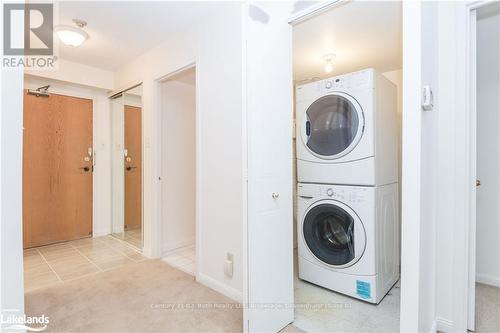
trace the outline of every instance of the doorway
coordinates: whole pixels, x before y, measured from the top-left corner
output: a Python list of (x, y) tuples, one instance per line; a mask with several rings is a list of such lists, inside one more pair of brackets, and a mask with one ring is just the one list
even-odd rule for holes
[[(294, 228), (296, 242), (294, 253), (295, 271), (294, 280), (295, 312), (294, 325), (306, 331), (326, 332), (345, 331), (399, 331), (400, 325), (400, 178), (402, 63), (402, 6), (400, 2), (345, 2), (293, 26), (293, 73), (295, 93), (295, 112), (296, 135), (294, 146), (296, 157), (294, 167), (297, 171), (296, 213)], [(371, 91), (378, 104), (371, 104), (363, 93)], [(384, 170), (384, 175), (379, 174), (370, 180), (370, 170)], [(367, 148), (373, 144), (376, 149)], [(373, 12), (379, 13), (375, 19)]]
[(138, 249), (143, 249), (143, 184), (142, 114), (142, 85), (139, 84), (111, 97), (111, 113), (112, 151), (111, 155), (112, 173), (112, 236), (122, 240)]
[(159, 82), (161, 113), (161, 201), (162, 243), (163, 260), (170, 265), (194, 276), (196, 275), (196, 251), (197, 173), (197, 151), (196, 147), (197, 131), (196, 84), (196, 69), (193, 65), (165, 78)]
[[(247, 262), (245, 301), (251, 304), (294, 304), (274, 310), (251, 307), (244, 312), (245, 329), (249, 331), (278, 331), (290, 323), (306, 331), (398, 331), (400, 327), (399, 266), (400, 261), (398, 198), (398, 121), (397, 106), (401, 92), (402, 52), (402, 17), (401, 2), (338, 2), (333, 1), (315, 5), (287, 20), (292, 25), (287, 27), (278, 24), (286, 14), (285, 4), (259, 4), (257, 9), (250, 7), (246, 43), (246, 75), (247, 93), (244, 97), (247, 105), (248, 199), (246, 258)], [(378, 121), (364, 127), (363, 136), (373, 143), (385, 136), (386, 144), (375, 150), (379, 160), (390, 164), (380, 167), (386, 179), (347, 184), (318, 177), (365, 176), (368, 166), (355, 170), (357, 161), (369, 162), (374, 155), (364, 149), (361, 140), (352, 151), (362, 157), (349, 161), (352, 166), (331, 165), (334, 159), (312, 150), (307, 140), (315, 133), (322, 142), (357, 136), (356, 131), (340, 124), (349, 124), (355, 117), (346, 99), (325, 105), (322, 117), (312, 117), (304, 111), (323, 96), (350, 89), (350, 96), (365, 89), (378, 98), (355, 97), (363, 110), (365, 122)], [(309, 176), (318, 178), (301, 181), (299, 161), (299, 152), (310, 167)], [(378, 97), (379, 84), (388, 87), (388, 100)], [(296, 221), (292, 219), (292, 195), (297, 195)], [(323, 247), (313, 251), (314, 244), (307, 244), (307, 234)], [(295, 97), (288, 89), (284, 79), (294, 81)], [(291, 132), (286, 132), (294, 119), (295, 143)], [(335, 136), (330, 133), (337, 126), (343, 129)], [(293, 183), (298, 181), (298, 193), (292, 193)], [(382, 255), (374, 249), (389, 251), (391, 256)], [(369, 266), (378, 272), (360, 271)], [(343, 209), (320, 206), (329, 203)], [(367, 282), (367, 276), (376, 277), (377, 281)], [(298, 179), (293, 178), (293, 168), (297, 168)], [(369, 86), (371, 79), (377, 82), (376, 86)], [(290, 159), (295, 148), (296, 161)], [(377, 140), (368, 138), (378, 132)], [(387, 216), (370, 215), (376, 211)], [(369, 106), (375, 99), (381, 104)], [(273, 76), (261, 74), (272, 70)], [(348, 158), (350, 151), (338, 158)], [(344, 170), (332, 173), (333, 167)], [(303, 51), (295, 53), (302, 43)], [(267, 14), (264, 25), (262, 12)], [(387, 160), (379, 154), (389, 154)], [(388, 266), (382, 262), (391, 258)], [(321, 257), (328, 250), (330, 255)]]
[(92, 117), (93, 107), (92, 100), (69, 96), (47, 93), (48, 86), (42, 91), (24, 90), (23, 170), (23, 232), (24, 248), (29, 248), (84, 238), (92, 236), (92, 198), (93, 168)]
[(476, 208), (472, 211), (471, 242), (471, 264), (469, 268), (469, 304), (468, 329), (478, 331), (497, 331), (500, 327), (500, 319), (495, 314), (500, 313), (500, 245), (498, 241), (500, 234), (500, 211), (497, 206), (500, 201), (500, 136), (497, 130), (500, 120), (500, 7), (499, 3), (493, 3), (473, 10), (471, 36), (475, 42), (473, 53), (475, 53), (475, 88), (475, 111), (474, 146), (475, 180), (471, 206)]

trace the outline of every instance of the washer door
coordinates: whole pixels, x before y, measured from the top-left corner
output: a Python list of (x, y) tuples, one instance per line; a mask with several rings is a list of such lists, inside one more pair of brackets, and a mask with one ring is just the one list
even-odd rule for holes
[(302, 227), (304, 241), (312, 254), (323, 263), (338, 268), (346, 268), (356, 263), (362, 256), (364, 252), (366, 243), (366, 236), (364, 228), (358, 216), (347, 206), (339, 202), (332, 200), (325, 200), (317, 203), (310, 207), (306, 213), (304, 218)]
[(308, 150), (316, 156), (323, 159), (337, 159), (347, 154), (353, 150), (361, 138), (364, 128), (364, 116), (361, 108), (358, 102), (349, 95), (342, 93), (333, 93), (322, 97), (312, 103), (306, 111), (301, 136)]

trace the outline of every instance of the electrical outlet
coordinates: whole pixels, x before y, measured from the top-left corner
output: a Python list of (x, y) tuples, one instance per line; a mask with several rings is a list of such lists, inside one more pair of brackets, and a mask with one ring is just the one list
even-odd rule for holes
[(227, 253), (226, 255), (226, 259), (224, 263), (224, 272), (226, 276), (231, 277), (233, 276), (233, 254), (231, 253)]

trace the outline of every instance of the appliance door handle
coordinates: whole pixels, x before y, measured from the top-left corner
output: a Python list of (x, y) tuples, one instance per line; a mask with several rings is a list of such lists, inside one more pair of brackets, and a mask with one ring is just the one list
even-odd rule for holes
[(306, 136), (309, 137), (310, 137), (311, 133), (311, 124), (309, 119), (307, 119), (305, 124), (305, 128)]

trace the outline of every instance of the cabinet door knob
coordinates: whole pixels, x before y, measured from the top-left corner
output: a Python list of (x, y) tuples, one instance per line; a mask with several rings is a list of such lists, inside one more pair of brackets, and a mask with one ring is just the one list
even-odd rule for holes
[(279, 193), (275, 192), (272, 193), (272, 198), (275, 199), (277, 199), (279, 197)]

